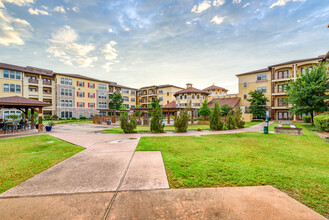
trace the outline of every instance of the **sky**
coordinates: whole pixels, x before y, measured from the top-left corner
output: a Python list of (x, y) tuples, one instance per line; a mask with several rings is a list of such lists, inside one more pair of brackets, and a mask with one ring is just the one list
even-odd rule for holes
[(202, 89), (213, 84), (227, 88), (230, 93), (238, 93), (238, 82), (236, 74), (264, 68), (270, 65), (291, 60), (314, 57), (327, 53), (329, 49), (329, 0), (323, 0), (184, 0), (98, 0), (0, 0), (0, 62), (23, 66), (33, 66), (52, 70), (59, 73), (73, 73), (116, 82), (123, 85), (135, 88), (151, 85), (171, 84), (184, 87), (186, 83), (192, 83), (194, 87)]

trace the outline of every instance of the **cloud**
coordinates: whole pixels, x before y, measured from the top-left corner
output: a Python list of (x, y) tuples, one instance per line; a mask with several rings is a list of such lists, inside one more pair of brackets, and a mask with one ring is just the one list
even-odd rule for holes
[(24, 45), (25, 41), (24, 43), (23, 37), (27, 37), (32, 29), (30, 23), (25, 20), (24, 20), (17, 18), (12, 17), (4, 10), (0, 10), (0, 44), (5, 46), (9, 46), (12, 44), (20, 45)]
[(242, 7), (245, 8), (251, 4), (249, 3), (247, 3)]
[(56, 6), (53, 10), (53, 11), (58, 12), (64, 14), (65, 14), (65, 10), (63, 6)]
[(77, 6), (73, 6), (75, 7), (72, 7), (72, 10), (75, 12), (79, 12), (79, 8)]
[(212, 20), (209, 21), (215, 24), (220, 24), (224, 21), (224, 17), (220, 17), (216, 16), (215, 17), (214, 16)]
[(79, 37), (77, 33), (70, 26), (66, 25), (58, 30), (58, 31), (52, 34), (52, 38), (49, 41), (50, 45), (47, 52), (52, 54), (54, 57), (60, 58), (58, 59), (65, 64), (73, 66), (86, 67), (93, 67), (93, 62), (97, 61), (98, 58), (90, 55), (91, 52), (95, 50), (94, 45), (90, 44), (82, 44), (76, 43)]
[(4, 4), (3, 3), (5, 2), (13, 4), (20, 6), (23, 6), (28, 5), (34, 3), (34, 0), (0, 0), (0, 6), (1, 8), (5, 8)]
[(110, 41), (110, 43), (106, 44), (102, 52), (104, 54), (104, 58), (110, 62), (106, 62), (102, 67), (108, 72), (112, 69), (112, 65), (115, 63), (120, 62), (116, 60), (118, 56), (118, 51), (113, 47), (118, 43), (114, 41)]
[(109, 33), (112, 33), (113, 31), (112, 27), (111, 29), (110, 27), (108, 30)]
[(269, 7), (272, 8), (278, 6), (285, 6), (288, 2), (292, 1), (293, 2), (301, 2), (306, 0), (276, 0), (278, 1), (274, 3)]
[(191, 8), (191, 12), (196, 13), (200, 13), (206, 10), (211, 7), (211, 1), (207, 0), (204, 0), (204, 1), (198, 4), (199, 5), (194, 5), (192, 9)]
[(38, 14), (45, 15), (49, 15), (49, 13), (47, 11), (43, 10), (29, 8), (28, 11), (31, 15), (40, 15)]
[(233, 2), (232, 0), (233, 4), (240, 4), (242, 0), (233, 0)]
[(192, 23), (190, 21), (186, 21), (186, 24), (189, 25)]
[(213, 2), (213, 6), (219, 7), (225, 4), (225, 0), (214, 0)]

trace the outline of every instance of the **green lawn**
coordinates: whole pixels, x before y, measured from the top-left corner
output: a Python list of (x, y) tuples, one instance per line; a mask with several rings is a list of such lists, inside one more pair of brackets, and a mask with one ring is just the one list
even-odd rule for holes
[(34, 136), (5, 139), (0, 139), (0, 193), (1, 193), (15, 186), (54, 165), (66, 159), (83, 150), (84, 148), (62, 141), (49, 135), (36, 135)]
[[(54, 122), (56, 124), (78, 124), (93, 123), (93, 120), (91, 119), (86, 119), (84, 120), (56, 120), (58, 121), (54, 120), (51, 122)], [(43, 124), (45, 125), (52, 120), (43, 120)]]
[[(322, 214), (326, 216), (329, 215), (329, 144), (317, 136), (306, 129), (303, 129), (304, 136), (277, 134), (247, 133), (195, 136), (185, 137), (181, 136), (161, 137), (142, 137), (137, 148), (138, 151), (161, 151), (166, 169), (170, 186), (176, 188), (214, 187), (223, 186), (240, 186), (271, 185), (285, 192), (294, 198)], [(299, 124), (296, 126), (303, 126)]]
[[(188, 130), (208, 130), (210, 129), (209, 125), (203, 125), (193, 124), (195, 125), (190, 125), (188, 126)], [(120, 127), (117, 127), (113, 128), (103, 130), (105, 131), (109, 131), (106, 133), (123, 133), (123, 131)], [(150, 130), (150, 126), (137, 126), (136, 131), (139, 132), (149, 132)], [(164, 129), (166, 131), (175, 131), (175, 127), (171, 125), (169, 126), (166, 125)], [(250, 127), (254, 125), (261, 123), (259, 122), (247, 122), (245, 126), (246, 127)]]

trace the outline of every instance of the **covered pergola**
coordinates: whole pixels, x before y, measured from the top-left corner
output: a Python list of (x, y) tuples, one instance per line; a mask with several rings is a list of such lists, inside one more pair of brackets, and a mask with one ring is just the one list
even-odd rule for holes
[[(100, 116), (102, 119), (102, 121), (104, 121), (104, 117), (108, 115), (108, 113), (111, 113), (112, 118), (111, 119), (112, 123), (116, 123), (116, 119), (117, 119), (116, 113), (119, 113), (121, 116), (121, 113), (125, 112), (129, 112), (131, 110), (124, 110), (108, 109), (96, 109), (100, 112)], [(95, 124), (95, 121), (94, 122)]]
[(27, 120), (29, 108), (31, 111), (31, 128), (34, 129), (34, 112), (37, 112), (39, 115), (39, 119), (38, 131), (41, 132), (43, 131), (42, 120), (42, 108), (45, 107), (51, 106), (52, 104), (47, 103), (32, 99), (16, 96), (12, 96), (10, 97), (4, 97), (0, 98), (0, 110), (6, 108), (10, 109), (14, 108), (19, 110), (23, 112), (25, 116), (25, 120), (26, 118)]

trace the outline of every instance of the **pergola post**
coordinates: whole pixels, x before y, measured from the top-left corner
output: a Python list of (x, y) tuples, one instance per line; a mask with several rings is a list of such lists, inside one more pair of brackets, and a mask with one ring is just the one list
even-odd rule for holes
[(177, 112), (176, 110), (174, 114), (175, 118), (175, 122), (177, 117)]
[(170, 125), (170, 112), (168, 110), (167, 115), (167, 124)]
[(39, 120), (38, 118), (39, 122), (38, 127), (38, 132), (42, 132), (43, 131), (42, 116), (43, 116), (42, 113), (42, 107), (39, 107), (39, 113), (38, 111), (39, 115)]
[(31, 129), (34, 129), (35, 128), (34, 123), (34, 110), (35, 109), (31, 108)]
[(29, 120), (28, 119), (28, 108), (25, 108), (25, 121)]
[(191, 112), (191, 124), (194, 124), (194, 113), (192, 109)]

